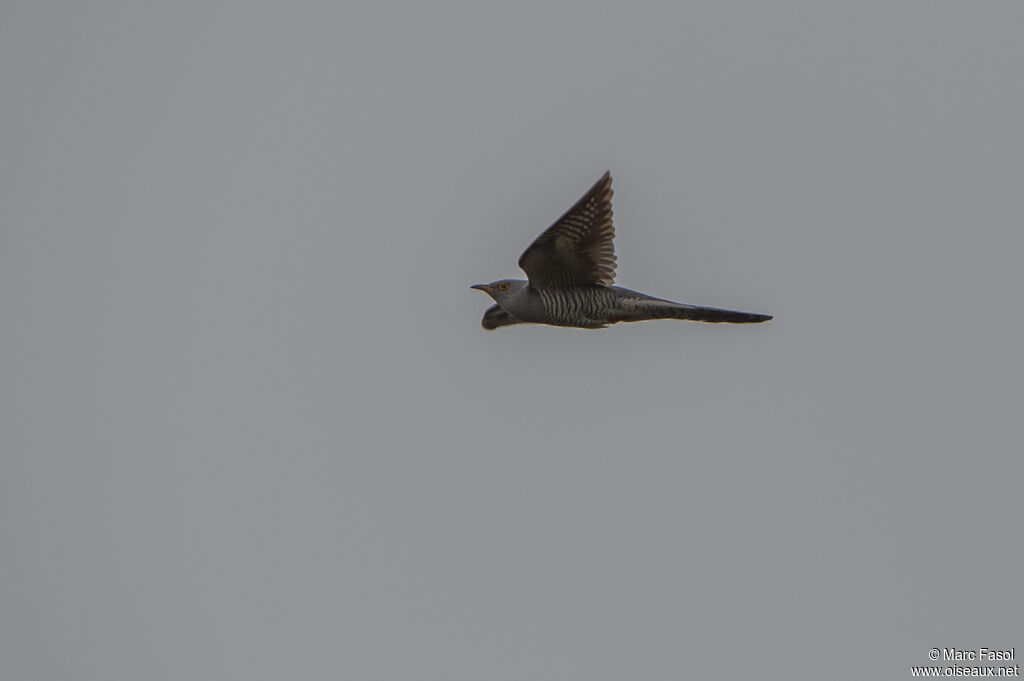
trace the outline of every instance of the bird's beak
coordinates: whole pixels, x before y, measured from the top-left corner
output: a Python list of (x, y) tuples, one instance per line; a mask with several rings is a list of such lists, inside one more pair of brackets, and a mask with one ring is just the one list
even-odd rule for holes
[(471, 290), (472, 289), (480, 290), (486, 293), (490, 293), (492, 287), (488, 285), (484, 284), (477, 284), (471, 286)]

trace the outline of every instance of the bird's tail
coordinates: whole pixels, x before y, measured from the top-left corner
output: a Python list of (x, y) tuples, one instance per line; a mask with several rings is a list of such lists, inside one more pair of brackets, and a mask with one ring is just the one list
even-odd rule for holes
[(698, 321), (712, 323), (759, 323), (773, 319), (772, 315), (754, 313), (725, 309), (692, 305), (655, 298), (636, 292), (621, 289), (618, 297), (619, 309), (612, 322), (629, 322), (660, 319), (674, 319)]
[(714, 323), (759, 323), (773, 319), (772, 315), (745, 312), (718, 308), (695, 306), (682, 306), (678, 308), (670, 307), (664, 308), (664, 317), (673, 319), (690, 320)]

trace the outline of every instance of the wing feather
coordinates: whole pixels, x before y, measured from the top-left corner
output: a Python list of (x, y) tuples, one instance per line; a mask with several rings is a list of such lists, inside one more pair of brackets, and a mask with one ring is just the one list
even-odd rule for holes
[(581, 199), (532, 243), (519, 258), (519, 265), (528, 275), (531, 285), (537, 288), (549, 288), (584, 284), (611, 285), (614, 281), (616, 262), (613, 243), (614, 231), (611, 201), (612, 193), (610, 172), (606, 172)]
[(481, 322), (484, 329), (493, 330), (502, 326), (512, 325), (522, 323), (520, 320), (514, 317), (498, 305), (494, 305), (486, 310)]

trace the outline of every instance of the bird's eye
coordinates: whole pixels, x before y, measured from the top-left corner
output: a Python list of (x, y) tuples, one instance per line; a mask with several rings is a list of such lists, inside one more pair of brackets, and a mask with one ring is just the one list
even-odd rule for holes
[(503, 291), (508, 289), (510, 287), (509, 286), (508, 282), (503, 282), (498, 285), (499, 290)]

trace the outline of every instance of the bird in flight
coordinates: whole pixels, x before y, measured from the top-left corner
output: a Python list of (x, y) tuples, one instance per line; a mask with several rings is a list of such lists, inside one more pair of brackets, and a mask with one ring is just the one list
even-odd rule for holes
[(612, 193), (610, 172), (606, 172), (581, 199), (532, 243), (521, 256), (518, 263), (528, 276), (528, 280), (504, 279), (470, 287), (486, 292), (496, 303), (483, 315), (482, 326), (488, 330), (521, 323), (533, 323), (584, 328), (602, 328), (610, 324), (658, 319), (675, 319), (719, 323), (756, 323), (772, 320), (772, 315), (752, 313), (673, 302), (613, 285), (616, 263), (613, 243), (614, 233), (611, 202)]

